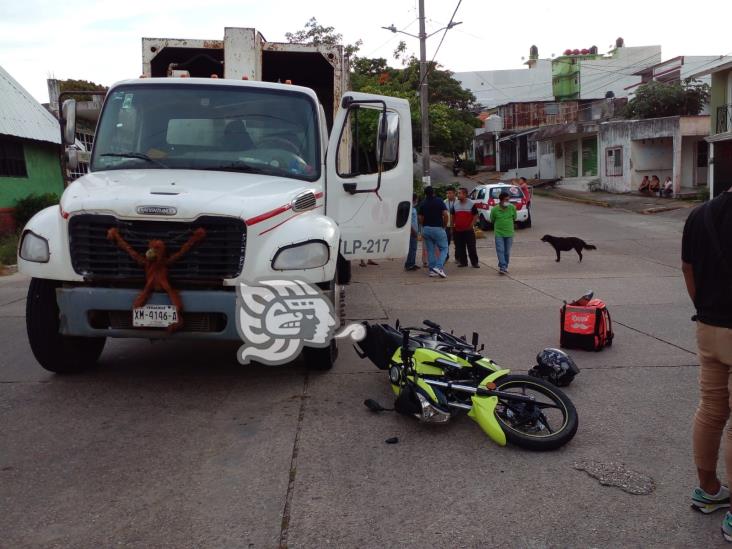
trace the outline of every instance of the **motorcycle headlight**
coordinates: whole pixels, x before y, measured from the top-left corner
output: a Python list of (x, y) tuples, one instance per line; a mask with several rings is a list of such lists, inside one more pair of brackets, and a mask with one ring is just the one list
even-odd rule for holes
[(321, 267), (328, 263), (330, 253), (328, 245), (324, 241), (318, 240), (315, 240), (284, 247), (279, 249), (272, 262), (272, 268), (276, 270), (292, 270), (309, 269)]
[(50, 257), (48, 242), (46, 239), (35, 234), (30, 231), (26, 231), (23, 236), (19, 251), (20, 257), (24, 260), (32, 262), (45, 263), (49, 261)]

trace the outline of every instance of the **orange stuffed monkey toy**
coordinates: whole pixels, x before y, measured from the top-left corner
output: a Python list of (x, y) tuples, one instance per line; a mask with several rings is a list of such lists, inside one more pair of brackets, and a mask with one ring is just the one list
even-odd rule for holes
[(165, 291), (169, 297), (171, 302), (177, 309), (178, 317), (176, 323), (170, 325), (167, 329), (171, 332), (178, 330), (183, 325), (182, 310), (182, 302), (178, 293), (170, 284), (168, 276), (168, 267), (187, 253), (206, 236), (206, 231), (202, 228), (196, 229), (186, 243), (176, 252), (168, 257), (165, 244), (162, 240), (156, 239), (149, 241), (148, 248), (144, 256), (133, 249), (120, 234), (117, 228), (112, 227), (107, 231), (107, 239), (115, 242), (120, 248), (128, 253), (145, 271), (146, 283), (144, 288), (134, 301), (133, 308), (143, 307), (154, 291)]

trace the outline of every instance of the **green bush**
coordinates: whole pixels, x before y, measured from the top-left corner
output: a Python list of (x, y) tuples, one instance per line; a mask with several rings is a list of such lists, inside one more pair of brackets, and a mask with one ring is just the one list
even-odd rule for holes
[(37, 195), (33, 194), (17, 201), (14, 208), (14, 217), (17, 231), (21, 231), (28, 221), (38, 212), (49, 206), (55, 205), (59, 203), (59, 196), (54, 193), (47, 193), (42, 195)]
[(475, 161), (471, 160), (465, 160), (463, 163), (463, 170), (466, 175), (475, 175), (477, 172), (476, 165)]
[(0, 238), (0, 265), (14, 265), (16, 262), (16, 258), (18, 239), (18, 235), (8, 235), (8, 236)]

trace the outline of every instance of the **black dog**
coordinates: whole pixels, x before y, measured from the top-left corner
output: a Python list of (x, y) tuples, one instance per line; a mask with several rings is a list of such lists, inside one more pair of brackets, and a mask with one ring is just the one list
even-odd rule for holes
[(556, 261), (560, 262), (560, 251), (566, 251), (575, 250), (579, 256), (579, 260), (581, 263), (583, 257), (582, 252), (583, 249), (590, 250), (597, 250), (596, 246), (587, 243), (580, 238), (572, 237), (557, 237), (549, 235), (544, 235), (541, 239), (541, 241), (550, 243), (555, 250), (557, 256)]

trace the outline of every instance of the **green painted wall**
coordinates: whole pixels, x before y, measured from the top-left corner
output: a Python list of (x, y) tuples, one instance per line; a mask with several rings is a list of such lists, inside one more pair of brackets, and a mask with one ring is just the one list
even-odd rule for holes
[(715, 134), (717, 126), (717, 108), (726, 104), (727, 102), (727, 83), (728, 75), (732, 70), (731, 68), (730, 70), (718, 72), (711, 75), (711, 92), (710, 107), (711, 129), (710, 134)]
[(53, 192), (60, 196), (63, 190), (63, 181), (57, 148), (55, 144), (34, 141), (20, 140), (23, 144), (27, 173), (27, 177), (23, 178), (7, 177), (0, 177), (0, 208), (6, 208), (13, 207), (17, 200), (32, 194), (41, 194)]
[(552, 78), (553, 94), (556, 100), (562, 100), (578, 98), (580, 90), (579, 76), (580, 70), (580, 60), (579, 56), (570, 57), (566, 56), (562, 56), (552, 61)]

